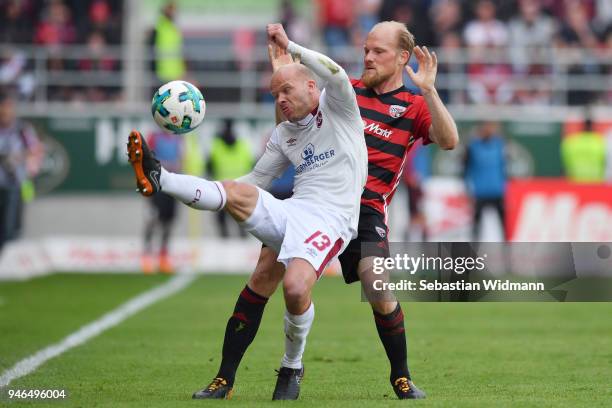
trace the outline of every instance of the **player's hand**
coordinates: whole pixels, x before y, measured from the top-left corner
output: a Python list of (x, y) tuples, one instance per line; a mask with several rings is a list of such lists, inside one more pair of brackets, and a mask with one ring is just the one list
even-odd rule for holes
[(268, 52), (269, 60), (271, 64), (273, 72), (276, 72), (281, 66), (290, 64), (294, 62), (292, 56), (287, 53), (286, 49), (282, 49), (277, 45), (273, 43), (268, 43)]
[(278, 23), (267, 24), (267, 30), (268, 38), (269, 42), (276, 44), (281, 50), (286, 50), (288, 46), (289, 39), (282, 25)]
[(430, 53), (427, 47), (422, 47), (416, 46), (413, 51), (418, 63), (418, 70), (416, 73), (409, 64), (405, 66), (406, 71), (412, 81), (424, 94), (431, 92), (434, 88), (435, 80), (437, 72), (437, 57), (435, 52)]

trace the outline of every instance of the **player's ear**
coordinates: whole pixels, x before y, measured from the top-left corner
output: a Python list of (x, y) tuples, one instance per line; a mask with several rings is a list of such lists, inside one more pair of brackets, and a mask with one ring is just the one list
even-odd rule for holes
[(410, 55), (408, 51), (406, 50), (401, 50), (399, 56), (399, 62), (398, 60), (399, 65), (405, 66), (407, 63), (410, 57)]

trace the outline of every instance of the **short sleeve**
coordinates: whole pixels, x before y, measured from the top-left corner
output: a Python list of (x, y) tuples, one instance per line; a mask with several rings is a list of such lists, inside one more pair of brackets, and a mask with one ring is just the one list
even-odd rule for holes
[(422, 96), (418, 96), (415, 100), (416, 110), (416, 114), (414, 119), (413, 128), (413, 133), (416, 139), (422, 139), (423, 145), (426, 145), (432, 143), (429, 137), (429, 130), (431, 126), (431, 115), (425, 100)]

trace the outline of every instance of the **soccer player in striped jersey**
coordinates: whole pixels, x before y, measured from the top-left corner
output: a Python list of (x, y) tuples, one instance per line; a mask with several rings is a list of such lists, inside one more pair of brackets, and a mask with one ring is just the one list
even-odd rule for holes
[[(374, 278), (371, 268), (373, 257), (389, 256), (386, 210), (398, 185), (407, 153), (416, 139), (421, 138), (424, 144), (436, 143), (443, 149), (453, 149), (459, 141), (455, 123), (440, 98), (434, 86), (437, 69), (437, 58), (424, 47), (415, 47), (414, 38), (402, 23), (394, 22), (382, 22), (373, 27), (367, 37), (364, 47), (364, 70), (361, 78), (352, 81), (364, 126), (364, 135), (368, 151), (369, 173), (361, 201), (357, 238), (352, 240), (343, 254), (339, 257), (346, 283), (351, 283), (360, 280), (373, 309), (375, 324), (391, 366), (390, 382), (399, 399), (425, 398), (425, 394), (413, 384), (407, 362), (407, 352), (403, 311), (391, 293), (373, 296), (371, 290)], [(276, 261), (277, 255), (272, 248), (263, 247), (255, 270), (237, 301), (235, 313), (248, 310), (251, 317), (248, 330), (235, 331), (241, 323), (230, 317), (225, 334), (222, 360), (218, 376), (233, 384), (240, 361), (256, 334), (266, 302), (283, 279), (284, 267)], [(274, 394), (289, 399), (296, 399), (299, 391), (299, 377), (281, 368)], [(292, 62), (291, 57), (283, 53), (270, 52), (274, 71), (281, 65)], [(422, 94), (412, 94), (403, 85), (404, 69)], [(418, 62), (418, 69), (415, 73), (407, 64), (413, 52)], [(370, 252), (364, 253), (360, 249), (363, 242), (373, 243)]]
[[(387, 208), (400, 182), (407, 155), (416, 140), (421, 139), (423, 144), (435, 143), (443, 149), (453, 149), (458, 142), (458, 134), (455, 122), (441, 100), (434, 86), (437, 69), (437, 56), (425, 47), (415, 46), (414, 37), (403, 24), (396, 22), (381, 22), (374, 26), (367, 37), (364, 46), (364, 68), (361, 78), (352, 80), (364, 126), (364, 135), (368, 149), (368, 179), (362, 195), (358, 235), (339, 258), (346, 284), (360, 280), (365, 293), (372, 306), (376, 328), (391, 365), (390, 382), (399, 399), (425, 398), (425, 394), (412, 383), (407, 361), (407, 352), (403, 313), (400, 305), (391, 293), (380, 293), (373, 290), (373, 281), (380, 277), (373, 274), (371, 266), (373, 257), (389, 257), (388, 241)], [(403, 70), (420, 90), (421, 96), (410, 92), (403, 84)], [(407, 63), (412, 53), (418, 61), (418, 69), (416, 73)], [(371, 243), (362, 250), (362, 243)]]

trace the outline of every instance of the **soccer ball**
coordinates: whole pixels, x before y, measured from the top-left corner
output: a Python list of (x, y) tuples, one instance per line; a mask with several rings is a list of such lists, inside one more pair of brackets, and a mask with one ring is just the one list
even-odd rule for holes
[(199, 126), (205, 115), (205, 110), (206, 106), (202, 93), (192, 84), (185, 81), (177, 80), (162, 85), (157, 91), (153, 97), (151, 111), (155, 122), (163, 129), (174, 133), (181, 134), (189, 132)]

